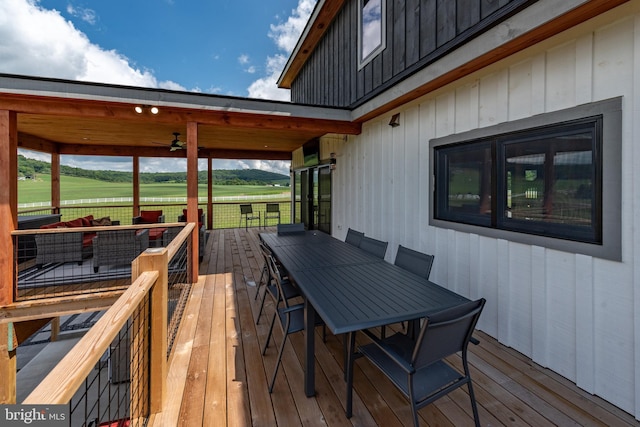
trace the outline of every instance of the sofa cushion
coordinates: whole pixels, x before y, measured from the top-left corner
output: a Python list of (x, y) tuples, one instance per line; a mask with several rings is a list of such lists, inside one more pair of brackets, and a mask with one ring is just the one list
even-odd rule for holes
[(143, 223), (156, 223), (158, 222), (158, 218), (162, 215), (162, 210), (156, 210), (146, 211), (142, 210), (140, 214), (141, 219)]
[(92, 222), (94, 218), (93, 215), (89, 215), (81, 218), (84, 227), (87, 227), (92, 226)]

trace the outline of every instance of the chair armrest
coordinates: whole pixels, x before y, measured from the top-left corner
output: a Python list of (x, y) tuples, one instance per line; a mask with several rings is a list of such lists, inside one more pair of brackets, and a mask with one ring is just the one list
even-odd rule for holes
[(164, 223), (165, 221), (165, 215), (163, 214), (162, 216), (161, 214), (158, 218), (158, 223)]
[(143, 223), (142, 222), (142, 217), (140, 216), (136, 216), (132, 218), (132, 224), (134, 225)]
[(120, 220), (112, 220), (111, 223), (111, 225), (117, 226), (121, 225)]

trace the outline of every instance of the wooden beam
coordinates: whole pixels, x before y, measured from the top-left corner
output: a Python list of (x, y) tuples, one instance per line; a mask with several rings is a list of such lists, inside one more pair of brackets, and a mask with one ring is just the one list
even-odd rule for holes
[(22, 322), (14, 323), (14, 332), (16, 347), (24, 342), (36, 332), (48, 323), (54, 319), (52, 318), (44, 318), (40, 319), (32, 320)]
[(31, 300), (18, 302), (0, 307), (0, 325), (5, 325), (12, 322), (14, 323), (87, 312), (101, 311), (109, 308), (123, 293), (125, 289), (112, 291), (85, 294), (69, 297), (58, 297), (39, 300)]
[(22, 148), (28, 149), (40, 152), (52, 153), (57, 151), (55, 142), (36, 136), (22, 132), (18, 132), (18, 146)]
[[(310, 132), (326, 133), (359, 134), (361, 130), (360, 124), (345, 120), (338, 120), (315, 117), (295, 116), (291, 114), (280, 114), (269, 111), (262, 113), (243, 111), (231, 111), (227, 109), (212, 109), (207, 106), (187, 108), (171, 106), (161, 106), (160, 113), (152, 117), (144, 117), (147, 122), (159, 124), (183, 125), (191, 121), (204, 125), (211, 125), (226, 127), (244, 128), (254, 130), (302, 130)], [(20, 113), (92, 118), (99, 118), (123, 121), (139, 122), (143, 119), (133, 109), (133, 103), (111, 102), (100, 100), (75, 99), (59, 98), (41, 95), (11, 94), (3, 93), (0, 99), (0, 108)], [(321, 107), (306, 107), (309, 111)], [(304, 113), (305, 107), (301, 106), (300, 111)]]
[[(188, 122), (187, 126), (187, 216), (186, 221), (198, 224), (199, 220), (198, 215), (198, 122)], [(199, 254), (199, 231), (198, 227), (194, 227), (192, 234), (192, 246), (190, 267), (191, 273), (191, 282), (197, 281), (198, 274)]]
[(55, 213), (59, 213), (59, 208), (61, 204), (61, 186), (60, 177), (61, 171), (60, 154), (54, 151), (51, 155), (51, 190), (51, 206), (55, 208)]

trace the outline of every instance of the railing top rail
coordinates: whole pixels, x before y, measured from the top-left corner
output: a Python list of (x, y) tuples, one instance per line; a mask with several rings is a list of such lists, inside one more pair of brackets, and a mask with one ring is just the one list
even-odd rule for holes
[(142, 229), (176, 227), (182, 226), (186, 223), (154, 223), (152, 224), (120, 225), (101, 226), (81, 227), (70, 227), (62, 228), (40, 229), (13, 230), (10, 235), (17, 235), (50, 234), (70, 232), (87, 232), (108, 231), (122, 229)]
[[(175, 255), (182, 245), (184, 241), (188, 239), (189, 235), (195, 227), (195, 223), (187, 223), (184, 227), (176, 237), (166, 247), (168, 254), (168, 259), (172, 260)], [(183, 225), (186, 223), (179, 223), (173, 225)]]
[(160, 274), (156, 271), (142, 273), (113, 305), (96, 323), (22, 403), (27, 404), (64, 404), (68, 403), (115, 337), (143, 300), (158, 279)]

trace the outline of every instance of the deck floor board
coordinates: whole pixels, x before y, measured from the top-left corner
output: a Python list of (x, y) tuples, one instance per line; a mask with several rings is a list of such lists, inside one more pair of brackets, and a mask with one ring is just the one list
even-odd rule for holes
[[(316, 329), (316, 397), (306, 398), (303, 389), (304, 338), (302, 333), (289, 335), (273, 394), (267, 392), (282, 334), (277, 325), (265, 356), (261, 354), (273, 313), (273, 304), (267, 298), (260, 322), (256, 324), (261, 298), (255, 299), (263, 263), (259, 248), (259, 228), (210, 231), (205, 256), (200, 266), (200, 276), (191, 293), (169, 362), (169, 381), (165, 411), (150, 418), (153, 427), (210, 425), (215, 426), (400, 426), (412, 424), (409, 403), (368, 361), (361, 359), (355, 363), (353, 418), (347, 419), (344, 414), (345, 386), (343, 375), (343, 339), (328, 332), (323, 343), (321, 327)], [(640, 426), (631, 415), (584, 391), (568, 380), (549, 370), (539, 366), (523, 355), (502, 345), (479, 330), (480, 346), (470, 346), (470, 362), (482, 425), (501, 426)], [(420, 410), (421, 426), (459, 426), (474, 425), (466, 389), (459, 390)], [(450, 359), (452, 363), (460, 363), (459, 357)], [(367, 339), (358, 335), (359, 343)]]

